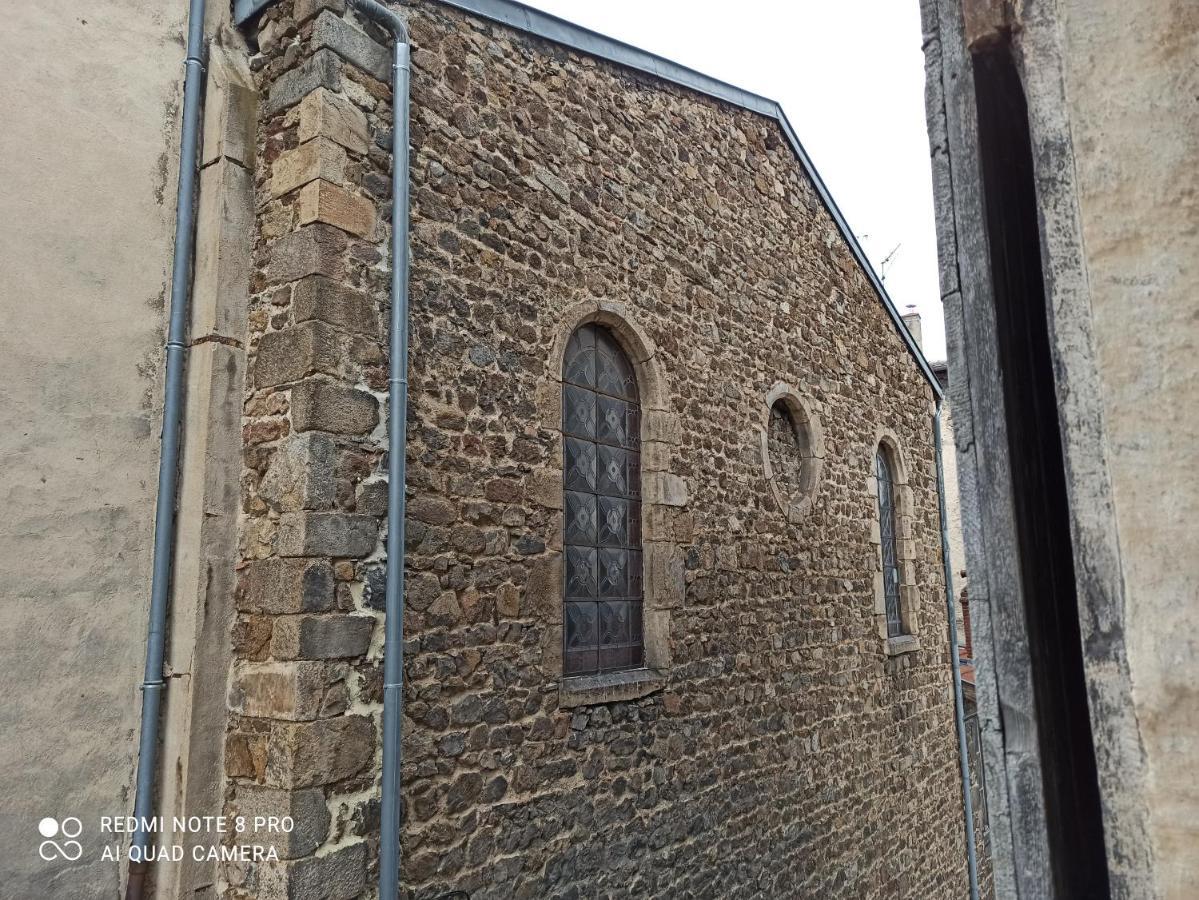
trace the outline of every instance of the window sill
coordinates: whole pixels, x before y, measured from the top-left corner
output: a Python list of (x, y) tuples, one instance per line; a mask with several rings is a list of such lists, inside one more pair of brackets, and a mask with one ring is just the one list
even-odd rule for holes
[(920, 650), (921, 646), (919, 638), (914, 635), (901, 635), (893, 637), (889, 637), (886, 641), (885, 651), (888, 656), (895, 656)]
[(666, 675), (654, 669), (644, 668), (586, 676), (575, 676), (563, 678), (559, 684), (559, 708), (568, 708), (632, 700), (647, 696), (663, 689), (667, 680)]

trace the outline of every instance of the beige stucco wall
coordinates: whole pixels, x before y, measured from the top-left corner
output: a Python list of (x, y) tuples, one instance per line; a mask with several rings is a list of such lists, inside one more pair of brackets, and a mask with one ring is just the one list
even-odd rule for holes
[[(0, 37), (0, 331), (0, 581), (0, 798), (0, 855), (4, 897), (114, 897), (118, 888), (118, 864), (100, 861), (99, 815), (123, 814), (130, 806), (136, 744), (160, 418), (162, 330), (170, 264), (185, 3), (180, 0), (113, 0), (100, 6), (68, 3), (6, 4)], [(75, 864), (39, 859), (38, 819), (70, 815), (83, 820), (83, 857)]]
[[(962, 574), (966, 569), (966, 563), (962, 525), (962, 515), (958, 476), (958, 462), (954, 447), (952, 408), (947, 398), (943, 403), (940, 427), (942, 447), (943, 480), (944, 486), (949, 550), (955, 598), (959, 595), (968, 582)], [(965, 643), (964, 621), (959, 607), (956, 611), (958, 640), (961, 645)]]
[(945, 496), (951, 565), (953, 573), (955, 591), (960, 591), (964, 584), (964, 580), (960, 574), (966, 570), (965, 554), (963, 546), (961, 508), (959, 493), (956, 454), (952, 452), (953, 444), (953, 432), (952, 409), (947, 400), (943, 405), (940, 427), (943, 451), (943, 474), (945, 486)]
[(1194, 669), (1199, 653), (1199, 487), (1195, 466), (1199, 434), (1199, 201), (1199, 7), (1191, 0), (1059, 0), (1065, 62), (1066, 98), (1073, 142), (1107, 445), (1126, 594), (1126, 638), (1137, 713), (1150, 772), (1148, 805), (1158, 887), (1169, 897), (1199, 897), (1199, 686)]

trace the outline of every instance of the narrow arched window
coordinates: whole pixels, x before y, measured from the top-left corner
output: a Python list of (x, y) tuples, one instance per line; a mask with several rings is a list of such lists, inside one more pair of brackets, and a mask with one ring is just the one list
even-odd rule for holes
[(896, 489), (892, 467), (885, 448), (881, 445), (877, 450), (875, 463), (878, 498), (880, 538), (887, 635), (892, 638), (903, 634), (903, 625), (900, 601), (900, 560), (898, 552), (896, 504)]
[(564, 606), (564, 673), (570, 675), (593, 674), (643, 666), (640, 435), (640, 407), (636, 379), (631, 362), (607, 328), (589, 324), (577, 329), (568, 342), (563, 367), (563, 394), (565, 549)]

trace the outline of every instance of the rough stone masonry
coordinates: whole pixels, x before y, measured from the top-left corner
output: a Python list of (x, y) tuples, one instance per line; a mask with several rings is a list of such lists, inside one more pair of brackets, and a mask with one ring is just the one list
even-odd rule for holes
[[(412, 29), (412, 333), (405, 669), (403, 880), (408, 897), (431, 898), (456, 887), (476, 898), (963, 896), (966, 876), (942, 585), (931, 423), (933, 394), (774, 121), (428, 2), (403, 7)], [(227, 814), (291, 815), (297, 828), (275, 844), (282, 859), (223, 868), (218, 893), (235, 898), (370, 898), (377, 867), (386, 425), (390, 103), (387, 41), (335, 0), (283, 0), (258, 21), (259, 147), (244, 424), (239, 579), (225, 754)], [(587, 321), (612, 329), (636, 366), (641, 398), (647, 674), (572, 685), (561, 678), (563, 504), (560, 367), (566, 338)], [(896, 653), (878, 629), (878, 527), (873, 458), (883, 438), (898, 456), (905, 601), (915, 638)], [(783, 509), (769, 483), (760, 434), (781, 383), (822, 434), (823, 460), (806, 504)]]

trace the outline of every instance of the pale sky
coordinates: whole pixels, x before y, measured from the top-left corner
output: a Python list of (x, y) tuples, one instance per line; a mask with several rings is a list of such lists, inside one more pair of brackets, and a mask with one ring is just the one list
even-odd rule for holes
[[(706, 0), (526, 0), (530, 5), (780, 102), (851, 228), (858, 237), (901, 313), (914, 304), (922, 315), (925, 354), (931, 361), (945, 358), (944, 328), (939, 297), (928, 141), (924, 113), (924, 74), (918, 0), (745, 0), (717, 3)], [(881, 262), (898, 244), (900, 248), (883, 272)]]

